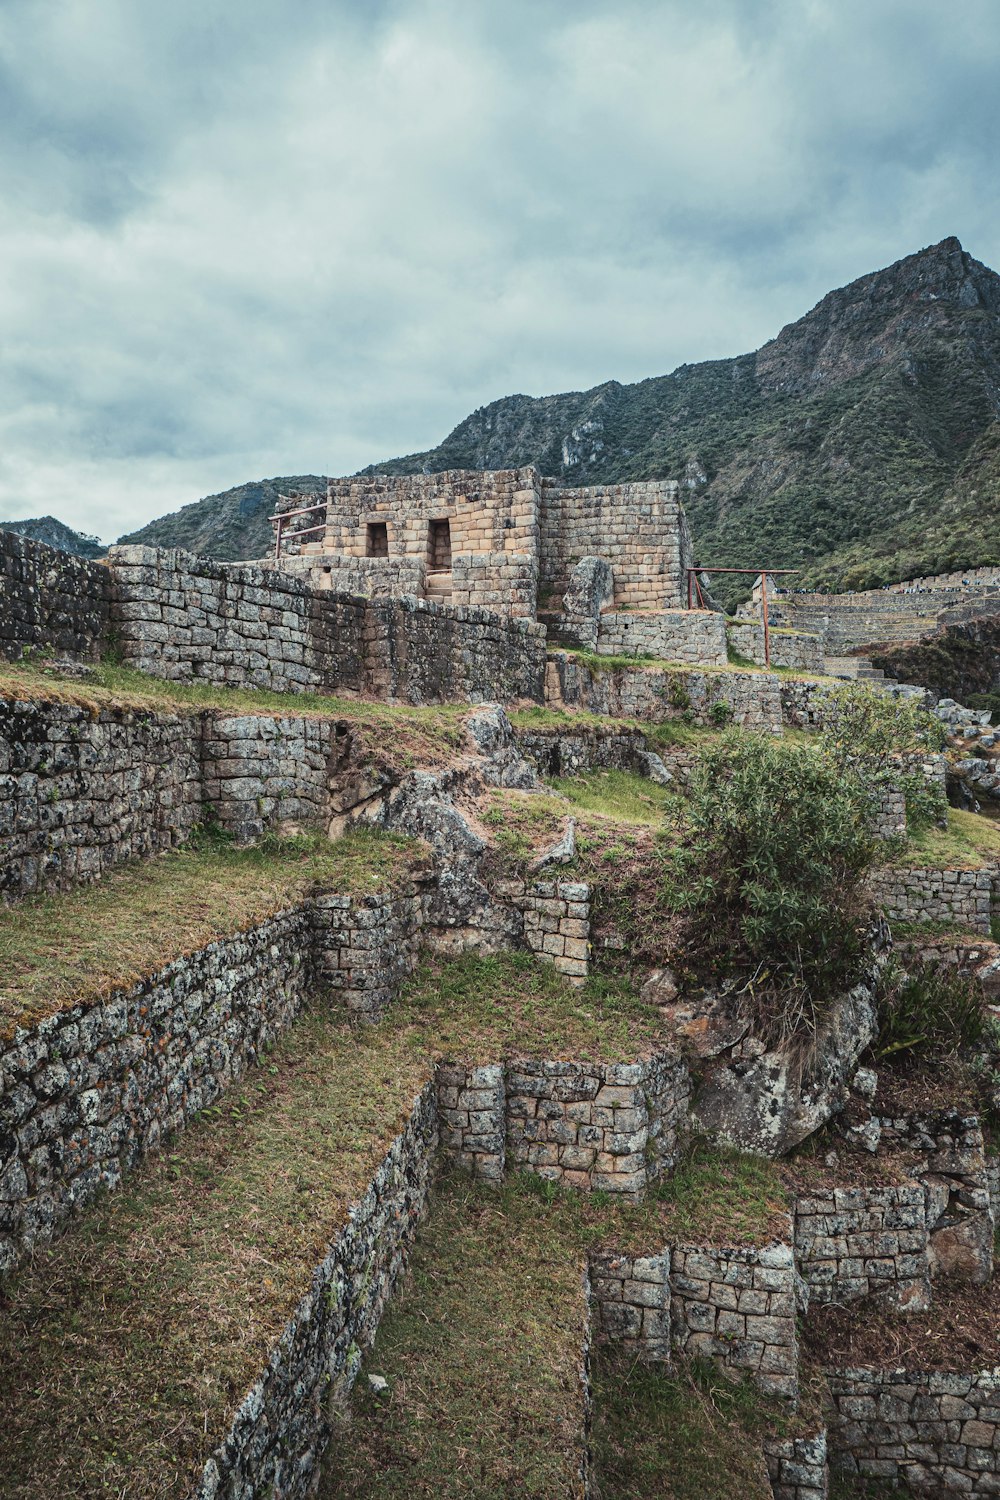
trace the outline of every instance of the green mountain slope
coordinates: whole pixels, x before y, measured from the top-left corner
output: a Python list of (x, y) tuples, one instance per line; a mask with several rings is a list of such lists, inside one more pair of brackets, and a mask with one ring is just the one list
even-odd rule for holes
[[(437, 448), (372, 466), (372, 472), (407, 473), (458, 467), (493, 468), (536, 462), (543, 472), (577, 484), (674, 477), (685, 486), (685, 503), (704, 563), (800, 567), (804, 584), (862, 588), (921, 574), (1000, 561), (1000, 278), (950, 238), (834, 292), (754, 354), (681, 367), (668, 376), (545, 397), (509, 396), (471, 413)], [(323, 482), (311, 475), (247, 484), (196, 503), (123, 539), (182, 546), (226, 559), (261, 556), (269, 549), (271, 532), (266, 520), (280, 489), (320, 490)]]
[(437, 449), (373, 466), (378, 472), (401, 473), (452, 467), (494, 467), (536, 461), (547, 474), (581, 484), (656, 477), (680, 479), (699, 552), (705, 564), (801, 566), (806, 583), (857, 588), (924, 573), (1000, 560), (1000, 277), (965, 253), (956, 239), (949, 239), (828, 295), (818, 306), (755, 354), (679, 368), (670, 375), (626, 386), (612, 382), (589, 391), (537, 399), (513, 395), (468, 416)]
[(75, 531), (54, 517), (47, 516), (16, 521), (0, 522), (0, 529), (18, 534), (86, 559), (93, 559), (104, 556), (107, 548), (97, 537)]
[(227, 491), (206, 497), (120, 538), (120, 542), (163, 547), (177, 547), (224, 561), (232, 561), (265, 557), (273, 548), (273, 530), (267, 518), (273, 513), (279, 494), (295, 491), (312, 494), (325, 494), (326, 479), (313, 475), (283, 477), (245, 483)]

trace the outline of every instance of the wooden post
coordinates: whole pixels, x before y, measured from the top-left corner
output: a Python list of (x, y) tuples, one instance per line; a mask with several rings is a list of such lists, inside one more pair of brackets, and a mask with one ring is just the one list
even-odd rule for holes
[(767, 584), (767, 572), (761, 572), (761, 596), (763, 627), (765, 666), (770, 668), (769, 622), (768, 613)]
[(275, 558), (277, 561), (280, 557), (283, 522), (283, 517), (279, 516), (276, 523), (275, 552)]

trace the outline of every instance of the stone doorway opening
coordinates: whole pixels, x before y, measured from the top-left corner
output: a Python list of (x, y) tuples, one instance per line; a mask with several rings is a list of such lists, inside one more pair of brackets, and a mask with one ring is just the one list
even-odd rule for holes
[(432, 572), (450, 572), (452, 567), (452, 558), (449, 519), (430, 520), (428, 531), (428, 569)]
[(369, 522), (366, 528), (366, 557), (375, 558), (385, 558), (389, 556), (387, 527), (387, 522)]

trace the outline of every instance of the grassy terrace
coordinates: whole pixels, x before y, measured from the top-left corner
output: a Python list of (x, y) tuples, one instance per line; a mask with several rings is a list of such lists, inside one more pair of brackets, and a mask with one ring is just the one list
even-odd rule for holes
[(158, 1500), (185, 1496), (207, 1454), (226, 1432), (234, 1408), (263, 1367), (281, 1329), (308, 1286), (311, 1272), (365, 1186), (428, 1074), (427, 1061), (400, 1036), (360, 1033), (309, 1015), (215, 1109), (129, 1178), (125, 1190), (103, 1199), (50, 1250), (44, 1253), (0, 1295), (0, 1490), (7, 1500), (63, 1500), (69, 1496)]
[(948, 808), (948, 828), (929, 827), (909, 836), (905, 846), (890, 862), (897, 867), (974, 868), (1000, 861), (1000, 822), (971, 812)]
[[(649, 1249), (681, 1235), (675, 1204), (615, 1205), (604, 1196), (553, 1191), (522, 1176), (496, 1192), (452, 1176), (437, 1190), (403, 1294), (389, 1309), (366, 1369), (387, 1379), (387, 1391), (376, 1395), (362, 1375), (329, 1453), (321, 1500), (395, 1500), (399, 1497), (560, 1497), (570, 1494), (583, 1440), (580, 1375), (583, 1317), (582, 1280), (588, 1249), (612, 1245)], [(597, 1364), (597, 1466), (603, 1500), (678, 1497), (769, 1496), (746, 1436), (763, 1433), (770, 1417), (749, 1387), (728, 1387), (719, 1379), (698, 1385), (685, 1374), (640, 1373), (603, 1358)], [(692, 1162), (681, 1197), (700, 1200), (715, 1228), (737, 1201), (742, 1183), (710, 1184)], [(734, 1477), (747, 1480), (746, 1490), (733, 1487)]]
[(609, 1350), (600, 1351), (593, 1363), (594, 1421), (592, 1441), (595, 1473), (602, 1500), (732, 1500), (772, 1500), (761, 1444), (766, 1432), (785, 1425), (781, 1414), (771, 1410), (747, 1378), (735, 1385), (708, 1362), (680, 1363), (672, 1368), (629, 1361)]
[(420, 847), (411, 840), (359, 830), (336, 842), (310, 837), (269, 842), (248, 850), (209, 840), (108, 872), (100, 883), (46, 896), (30, 897), (13, 906), (0, 906), (0, 1038), (53, 1012), (130, 985), (175, 958), (256, 923), (319, 890), (343, 892), (380, 889), (402, 880), (420, 857)]
[(84, 679), (65, 677), (37, 662), (18, 664), (0, 662), (0, 699), (26, 698), (72, 703), (91, 710), (122, 708), (137, 710), (190, 713), (213, 708), (235, 714), (293, 715), (347, 719), (360, 730), (368, 730), (381, 753), (394, 755), (405, 764), (436, 765), (450, 760), (463, 738), (463, 723), (470, 713), (469, 704), (449, 704), (430, 707), (413, 707), (345, 697), (224, 688), (209, 684), (171, 682), (130, 669), (101, 663)]
[[(577, 993), (541, 964), (512, 956), (425, 967), (384, 1023), (358, 1031), (319, 1013), (306, 1013), (283, 1041), (214, 1108), (130, 1176), (124, 1191), (105, 1198), (0, 1292), (0, 1491), (14, 1500), (115, 1495), (131, 1500), (179, 1500), (257, 1373), (319, 1262), (439, 1055), (499, 1056), (510, 1046), (547, 1055), (591, 1049), (627, 1057), (655, 1032), (635, 1000), (595, 989)], [(470, 1421), (495, 1405), (500, 1414), (488, 1429), (500, 1445), (483, 1458), (490, 1474), (537, 1462), (541, 1496), (574, 1430), (559, 1419), (579, 1357), (580, 1265), (588, 1244), (647, 1250), (669, 1241), (753, 1243), (780, 1232), (786, 1200), (772, 1163), (696, 1151), (645, 1205), (633, 1206), (514, 1184), (497, 1195), (460, 1183), (439, 1201), (426, 1242), (451, 1258), (421, 1285), (436, 1309), (430, 1327), (408, 1301), (387, 1333), (412, 1373), (408, 1390), (420, 1410), (404, 1414), (405, 1430), (426, 1476), (469, 1472), (461, 1451)], [(495, 1372), (502, 1358), (505, 1374), (485, 1402), (467, 1389), (485, 1359)], [(508, 1307), (495, 1348), (475, 1342), (498, 1308)], [(441, 1468), (422, 1440), (453, 1443), (451, 1464)], [(508, 1282), (499, 1283), (494, 1252), (500, 1243)], [(441, 1493), (517, 1494), (485, 1486)], [(480, 1289), (488, 1293), (478, 1324), (471, 1314)], [(449, 1309), (469, 1305), (469, 1322), (452, 1319)]]

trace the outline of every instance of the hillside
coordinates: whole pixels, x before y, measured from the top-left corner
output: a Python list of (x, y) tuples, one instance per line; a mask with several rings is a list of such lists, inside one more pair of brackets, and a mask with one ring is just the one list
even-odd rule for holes
[(120, 538), (121, 543), (138, 543), (162, 547), (178, 547), (226, 561), (263, 557), (273, 549), (273, 531), (268, 521), (280, 493), (298, 490), (307, 493), (325, 494), (325, 478), (313, 475), (280, 477), (242, 484), (224, 492), (208, 496)]
[(0, 522), (0, 530), (13, 532), (83, 558), (92, 559), (103, 556), (107, 548), (97, 537), (75, 531), (54, 517), (47, 516), (16, 521)]
[[(460, 467), (490, 468), (537, 462), (544, 472), (580, 484), (669, 476), (685, 483), (686, 506), (705, 563), (802, 567), (804, 582), (837, 588), (873, 586), (899, 578), (1000, 561), (1000, 278), (950, 238), (831, 293), (756, 353), (693, 365), (631, 385), (609, 382), (591, 390), (544, 397), (508, 396), (472, 413), (436, 448), (374, 465), (373, 472), (402, 473)], [(262, 555), (271, 537), (265, 520), (278, 489), (320, 487), (310, 476), (249, 484), (186, 507), (127, 538), (206, 551), (221, 558)]]

